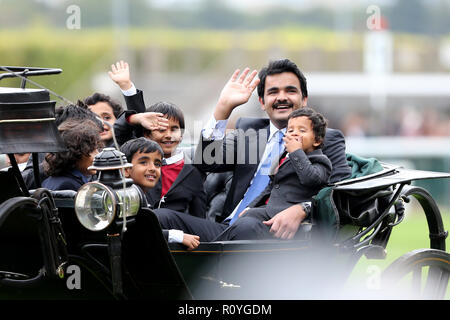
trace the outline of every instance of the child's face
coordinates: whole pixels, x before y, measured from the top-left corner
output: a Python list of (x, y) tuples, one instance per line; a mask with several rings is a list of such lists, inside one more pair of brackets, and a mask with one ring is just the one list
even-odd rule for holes
[(301, 141), (301, 148), (307, 153), (311, 152), (321, 144), (316, 141), (311, 120), (305, 116), (300, 116), (302, 117), (297, 117), (289, 119), (287, 128), (286, 135), (289, 139), (299, 142)]
[[(107, 122), (113, 126), (116, 120), (112, 107), (109, 104), (105, 102), (99, 102), (97, 103), (89, 106), (89, 109), (96, 114), (105, 122)], [(106, 125), (103, 125), (104, 129), (100, 134), (101, 140), (104, 141), (108, 141), (112, 139), (112, 133), (110, 128)]]
[(165, 159), (173, 155), (174, 151), (182, 140), (182, 134), (180, 126), (179, 121), (169, 117), (169, 127), (165, 130), (152, 130), (146, 137), (156, 142), (160, 145), (163, 150)]
[(157, 151), (149, 153), (143, 153), (139, 151), (133, 155), (131, 162), (134, 166), (126, 169), (126, 176), (133, 179), (134, 183), (138, 185), (145, 190), (154, 187), (160, 177), (161, 173), (162, 159), (162, 155)]
[(94, 160), (95, 156), (99, 153), (97, 149), (95, 149), (87, 156), (83, 155), (81, 159), (77, 162), (76, 167), (82, 174), (87, 175), (94, 175), (96, 172), (96, 170), (88, 170), (87, 168), (92, 165)]

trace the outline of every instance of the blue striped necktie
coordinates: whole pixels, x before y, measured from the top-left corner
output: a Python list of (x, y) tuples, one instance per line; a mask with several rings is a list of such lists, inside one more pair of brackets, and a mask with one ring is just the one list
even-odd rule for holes
[(231, 219), (229, 225), (232, 225), (238, 217), (241, 212), (266, 188), (270, 180), (269, 175), (271, 166), (274, 160), (278, 160), (280, 155), (283, 150), (283, 132), (280, 130), (275, 133), (274, 138), (276, 140), (272, 147), (268, 155), (261, 164), (252, 182), (234, 215)]

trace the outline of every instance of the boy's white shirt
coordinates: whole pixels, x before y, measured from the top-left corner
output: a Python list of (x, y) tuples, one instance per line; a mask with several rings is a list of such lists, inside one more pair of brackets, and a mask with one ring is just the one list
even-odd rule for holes
[(168, 158), (164, 158), (165, 164), (166, 165), (174, 164), (175, 163), (183, 159), (184, 159), (184, 154), (182, 150), (176, 149), (178, 150), (175, 150), (176, 153), (170, 157)]
[[(168, 242), (171, 243), (181, 243), (183, 242), (184, 232), (181, 230), (170, 229), (168, 232)], [(183, 158), (183, 153), (181, 152), (169, 158), (165, 159), (167, 164), (175, 163)], [(129, 89), (125, 90), (121, 90), (124, 96), (131, 96), (137, 94), (137, 90), (134, 84), (132, 82), (132, 86)]]
[(123, 95), (127, 96), (131, 96), (137, 94), (137, 90), (134, 84), (132, 83), (131, 82), (131, 87), (129, 89), (125, 90), (119, 89), (122, 91)]
[(168, 242), (171, 243), (182, 243), (183, 241), (184, 233), (182, 230), (170, 229), (168, 233), (169, 233), (168, 238)]
[(228, 121), (228, 119), (222, 120), (217, 120), (212, 116), (211, 116), (206, 124), (203, 128), (202, 133), (204, 139), (211, 140), (218, 140), (223, 139)]

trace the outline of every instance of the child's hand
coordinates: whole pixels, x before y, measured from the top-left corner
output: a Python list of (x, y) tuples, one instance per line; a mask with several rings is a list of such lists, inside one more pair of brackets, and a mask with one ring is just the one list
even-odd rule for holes
[(132, 85), (130, 77), (129, 65), (125, 62), (121, 60), (121, 61), (116, 63), (116, 64), (111, 65), (111, 69), (108, 73), (110, 77), (122, 90), (126, 90), (130, 89)]
[(183, 242), (181, 243), (186, 246), (188, 250), (192, 250), (198, 247), (200, 242), (199, 239), (200, 239), (199, 236), (195, 235), (189, 234), (184, 233), (183, 238)]
[(303, 149), (302, 137), (300, 136), (294, 136), (287, 133), (283, 138), (283, 140), (285, 144), (286, 151), (289, 153), (293, 152), (299, 149)]
[(168, 119), (162, 113), (152, 112), (145, 112), (131, 115), (129, 119), (130, 123), (136, 125), (140, 125), (149, 130), (165, 130), (169, 127)]

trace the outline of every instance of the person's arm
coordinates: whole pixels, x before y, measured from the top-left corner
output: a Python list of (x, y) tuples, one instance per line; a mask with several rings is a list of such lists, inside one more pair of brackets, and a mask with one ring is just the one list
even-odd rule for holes
[(142, 113), (134, 113), (130, 115), (127, 119), (128, 123), (134, 126), (138, 126), (139, 125), (149, 130), (164, 130), (168, 128), (168, 119), (162, 113), (154, 112), (146, 112)]
[(181, 230), (169, 229), (171, 230), (163, 230), (163, 233), (169, 243), (181, 243), (186, 246), (188, 250), (192, 250), (196, 248), (197, 248), (200, 243), (199, 238), (200, 240), (199, 236), (185, 233)]
[(143, 97), (143, 92), (137, 89), (131, 80), (130, 71), (128, 63), (123, 61), (120, 61), (115, 64), (111, 65), (111, 69), (108, 73), (112, 81), (118, 85), (121, 90), (125, 100), (128, 110), (132, 110), (138, 113), (145, 112), (145, 103)]
[(187, 248), (187, 250), (192, 250), (198, 247), (200, 243), (200, 239), (199, 236), (195, 235), (187, 234), (185, 232), (183, 239), (182, 244), (186, 246)]
[(130, 91), (122, 91), (125, 101), (127, 108), (127, 110), (132, 110), (137, 112), (138, 113), (142, 113), (146, 111), (146, 108), (143, 96), (143, 91), (140, 90), (135, 88), (133, 84), (133, 86), (135, 93), (133, 94), (132, 95)]
[(122, 91), (126, 91), (131, 89), (133, 85), (131, 81), (129, 67), (128, 63), (125, 62), (121, 60), (115, 64), (111, 64), (111, 71), (108, 72), (108, 74), (113, 82), (114, 82), (119, 86)]
[(163, 116), (163, 114), (159, 113), (152, 112), (136, 113), (136, 111), (128, 110), (121, 114), (114, 124), (114, 130), (118, 144), (121, 145), (132, 138), (139, 137), (143, 136), (142, 128), (145, 128), (149, 130), (153, 130), (164, 129), (168, 127), (168, 119)]
[(304, 186), (311, 187), (316, 187), (328, 184), (332, 166), (328, 158), (322, 154), (316, 154), (310, 155), (311, 159), (310, 159), (303, 150), (303, 144), (302, 137), (293, 136), (287, 133), (283, 139), (286, 150), (289, 154), (290, 161), (300, 181)]
[(258, 72), (255, 70), (249, 74), (250, 69), (246, 67), (239, 77), (240, 70), (238, 68), (233, 74), (222, 90), (214, 111), (214, 118), (217, 120), (224, 120), (228, 119), (233, 110), (237, 107), (247, 102), (250, 98), (252, 93), (260, 81), (259, 78), (255, 78)]
[(234, 109), (239, 106), (247, 102), (250, 98), (252, 93), (258, 84), (260, 79), (255, 78), (257, 72), (255, 69), (250, 75), (249, 73), (250, 69), (246, 67), (240, 77), (239, 75), (240, 71), (238, 68), (233, 74), (222, 90), (214, 110), (213, 116), (210, 118), (202, 132), (202, 136), (207, 140), (214, 140), (223, 139), (228, 119)]
[(220, 140), (224, 138), (227, 124), (229, 120), (218, 120), (218, 121), (213, 117), (215, 116), (211, 116), (202, 130), (202, 140), (209, 141)]
[(265, 225), (270, 227), (270, 232), (274, 234), (274, 237), (284, 239), (292, 239), (295, 235), (302, 221), (306, 219), (307, 215), (302, 204), (296, 204), (280, 212), (273, 217), (269, 220), (263, 222)]
[(240, 69), (235, 70), (235, 71), (222, 90), (212, 116), (203, 130), (200, 137), (200, 141), (196, 150), (193, 164), (199, 169), (204, 172), (222, 172), (232, 170), (234, 166), (226, 163), (231, 161), (228, 160), (226, 150), (234, 148), (235, 142), (235, 135), (232, 133), (225, 135), (225, 130), (228, 119), (233, 110), (237, 107), (247, 102), (250, 98), (252, 93), (258, 84), (260, 79), (254, 77), (258, 74), (256, 70), (249, 74), (250, 70), (247, 67), (239, 77)]
[(128, 111), (123, 112), (115, 122), (113, 127), (117, 142), (120, 146), (130, 139), (137, 137), (142, 136), (142, 130), (138, 132), (137, 132), (135, 127), (127, 121), (127, 117), (131, 115), (135, 114), (135, 111), (130, 111), (126, 110)]
[(200, 140), (195, 150), (194, 158), (192, 164), (198, 169), (204, 173), (211, 172), (222, 172), (231, 171), (234, 169), (237, 162), (237, 151), (235, 147), (237, 144), (237, 133), (235, 129), (226, 134), (224, 138), (217, 140), (205, 140), (201, 134)]
[(310, 156), (315, 158), (312, 163), (311, 160), (302, 149), (299, 149), (289, 154), (289, 157), (293, 167), (299, 179), (304, 186), (312, 188), (317, 187), (325, 186), (329, 182), (329, 178), (331, 174), (331, 163), (327, 157), (323, 155)]

